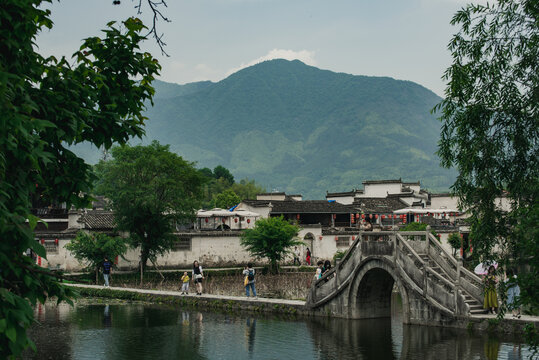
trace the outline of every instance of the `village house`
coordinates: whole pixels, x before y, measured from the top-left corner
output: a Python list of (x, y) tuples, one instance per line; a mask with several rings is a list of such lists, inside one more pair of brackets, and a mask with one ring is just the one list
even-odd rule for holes
[[(301, 195), (288, 195), (282, 192), (259, 194), (256, 199), (245, 200), (231, 209), (199, 210), (192, 226), (177, 226), (177, 240), (171, 252), (157, 259), (157, 263), (163, 268), (190, 267), (194, 260), (198, 260), (206, 266), (236, 266), (253, 260), (240, 243), (241, 231), (253, 227), (258, 219), (277, 216), (296, 222), (302, 228), (298, 236), (303, 242), (302, 250), (304, 260), (307, 246), (311, 251), (313, 261), (320, 259), (332, 259), (336, 252), (346, 250), (359, 234), (361, 221), (372, 222), (375, 231), (394, 229), (414, 221), (426, 222), (441, 235), (442, 244), (449, 249), (446, 239), (451, 232), (468, 231), (460, 221), (466, 215), (457, 210), (457, 201), (448, 194), (432, 194), (422, 189), (419, 182), (403, 182), (398, 180), (363, 181), (363, 189), (354, 189), (350, 192), (326, 193), (326, 200), (304, 200)], [(106, 208), (105, 200), (101, 198), (94, 203), (93, 209), (70, 210), (60, 207), (35, 209), (36, 215), (40, 216), (49, 226), (38, 225), (36, 232), (36, 241), (40, 241), (48, 251), (47, 259), (35, 259), (41, 266), (76, 271), (83, 267), (64, 247), (79, 231), (94, 232), (104, 232), (110, 235), (124, 235), (115, 233), (113, 212)], [(125, 254), (125, 259), (116, 259), (118, 267), (124, 269), (138, 267), (139, 252), (133, 248)]]

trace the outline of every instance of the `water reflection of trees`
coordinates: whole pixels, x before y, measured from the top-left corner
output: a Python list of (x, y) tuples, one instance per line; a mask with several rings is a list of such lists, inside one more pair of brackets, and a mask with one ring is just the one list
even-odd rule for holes
[(325, 359), (349, 358), (360, 359), (395, 359), (394, 348), (391, 335), (391, 319), (387, 318), (360, 320), (334, 319), (328, 318), (320, 318), (309, 321), (308, 326), (312, 336), (314, 343), (320, 354), (320, 358)]
[[(67, 316), (71, 309), (70, 305), (64, 304), (57, 305), (52, 303), (46, 303), (45, 305), (39, 304), (35, 307), (34, 316), (36, 323), (29, 329), (28, 334), (38, 348), (38, 354), (29, 349), (24, 352), (23, 359), (46, 359), (51, 358), (60, 360), (67, 359), (71, 359), (71, 349), (72, 337), (71, 324), (67, 321)], [(51, 354), (44, 358), (43, 354)]]
[(421, 354), (421, 359), (451, 360), (456, 359), (497, 359), (500, 343), (496, 337), (480, 336), (471, 334), (464, 330), (448, 328), (404, 325), (403, 330), (402, 348), (401, 359), (417, 357), (417, 354)]

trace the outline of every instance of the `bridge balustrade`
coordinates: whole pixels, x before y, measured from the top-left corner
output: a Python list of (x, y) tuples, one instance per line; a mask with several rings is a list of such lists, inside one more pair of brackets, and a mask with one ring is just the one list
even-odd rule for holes
[(309, 295), (308, 303), (314, 308), (328, 304), (351, 284), (358, 273), (357, 270), (373, 259), (383, 259), (393, 270), (394, 274), (408, 289), (417, 294), (440, 312), (450, 316), (460, 315), (470, 312), (463, 295), (463, 290), (477, 300), (481, 300), (481, 280), (474, 274), (463, 268), (461, 262), (452, 257), (441, 245), (438, 240), (428, 231), (398, 233), (394, 231), (384, 231), (360, 232), (355, 240), (339, 263), (319, 280), (315, 281)]

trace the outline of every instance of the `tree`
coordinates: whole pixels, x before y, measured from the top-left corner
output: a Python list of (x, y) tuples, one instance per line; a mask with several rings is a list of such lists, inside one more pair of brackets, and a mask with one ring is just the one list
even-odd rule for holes
[(215, 196), (215, 207), (226, 209), (230, 208), (240, 203), (242, 201), (241, 200), (237, 194), (232, 190), (228, 189), (223, 192)]
[(161, 67), (150, 54), (139, 51), (139, 43), (145, 38), (140, 34), (145, 28), (139, 19), (130, 18), (120, 26), (110, 22), (104, 36), (87, 38), (71, 60), (52, 57), (45, 58), (36, 52), (35, 39), (40, 30), (53, 27), (49, 10), (41, 9), (42, 0), (4, 0), (0, 9), (0, 240), (0, 337), (0, 358), (16, 358), (28, 346), (35, 348), (25, 331), (34, 319), (32, 306), (54, 295), (59, 301), (70, 299), (74, 294), (73, 290), (60, 284), (56, 274), (39, 267), (23, 254), (29, 247), (42, 257), (47, 257), (44, 247), (34, 240), (33, 231), (38, 219), (31, 214), (31, 198), (38, 193), (44, 202), (59, 203), (81, 207), (88, 205), (92, 178), (90, 167), (67, 148), (68, 146), (87, 141), (99, 147), (109, 148), (113, 142), (123, 143), (133, 136), (142, 136), (144, 119), (143, 113), (145, 100), (151, 100), (154, 92), (151, 82)]
[(496, 260), (505, 267), (526, 263), (519, 275), (522, 302), (534, 311), (539, 311), (539, 268), (537, 232), (538, 226), (539, 160), (539, 4), (536, 0), (500, 0), (493, 4), (466, 6), (456, 13), (450, 23), (460, 26), (460, 30), (452, 39), (448, 47), (452, 53), (453, 63), (445, 72), (444, 79), (448, 81), (444, 100), (433, 109), (441, 114), (442, 127), (438, 153), (444, 167), (456, 166), (459, 174), (451, 189), (459, 200), (459, 206), (468, 211), (475, 258), (479, 261)]
[(448, 237), (448, 242), (451, 247), (453, 251), (453, 256), (456, 256), (456, 252), (463, 246), (462, 241), (462, 239), (459, 233), (451, 233)]
[(231, 189), (239, 196), (241, 200), (248, 199), (255, 199), (257, 194), (265, 193), (266, 189), (256, 183), (255, 180), (243, 179), (238, 183), (232, 185)]
[(230, 171), (224, 167), (220, 165), (216, 166), (218, 167), (215, 167), (213, 172), (215, 179), (224, 179), (229, 186), (230, 186), (235, 183), (234, 182), (234, 178)]
[(299, 226), (290, 223), (282, 217), (273, 217), (257, 220), (254, 228), (246, 230), (242, 233), (240, 243), (252, 255), (259, 258), (267, 258), (270, 262), (270, 271), (274, 273), (278, 272), (278, 262), (283, 260), (286, 255), (290, 253), (289, 249), (294, 246), (304, 244), (296, 238), (300, 229)]
[(86, 262), (88, 271), (95, 271), (96, 279), (96, 284), (98, 281), (98, 274), (105, 257), (109, 259), (113, 259), (124, 254), (127, 249), (126, 240), (120, 237), (111, 237), (103, 233), (93, 233), (89, 234), (85, 232), (80, 231), (73, 240), (64, 247), (70, 251), (79, 262)]
[(129, 231), (129, 240), (132, 248), (140, 248), (141, 281), (148, 258), (154, 265), (158, 255), (162, 255), (171, 249), (175, 240), (175, 225), (193, 220), (200, 201), (203, 181), (202, 175), (194, 168), (194, 164), (171, 152), (168, 145), (162, 145), (154, 140), (149, 146), (132, 146), (125, 145), (112, 148), (112, 160), (100, 162), (96, 167), (96, 172), (101, 181), (95, 191), (110, 199), (117, 225), (117, 231)]

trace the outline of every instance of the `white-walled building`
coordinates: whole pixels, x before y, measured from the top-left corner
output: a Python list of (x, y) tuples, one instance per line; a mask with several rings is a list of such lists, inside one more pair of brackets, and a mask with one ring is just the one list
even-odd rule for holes
[[(302, 195), (288, 195), (284, 193), (271, 193), (259, 194), (256, 199), (243, 201), (231, 210), (222, 209), (198, 210), (195, 222), (190, 226), (177, 228), (177, 240), (171, 252), (157, 259), (157, 263), (164, 268), (190, 267), (194, 259), (209, 267), (236, 266), (253, 260), (240, 243), (240, 236), (243, 230), (254, 227), (258, 219), (281, 215), (286, 219), (297, 222), (302, 227), (298, 237), (304, 244), (301, 249), (303, 262), (307, 247), (311, 250), (313, 264), (318, 259), (331, 259), (337, 251), (345, 251), (359, 234), (359, 222), (364, 219), (372, 223), (376, 230), (389, 230), (413, 221), (426, 222), (441, 235), (442, 243), (450, 250), (446, 240), (451, 232), (468, 232), (460, 221), (466, 214), (458, 209), (458, 202), (449, 194), (431, 194), (421, 188), (420, 182), (405, 182), (398, 180), (363, 181), (364, 189), (354, 189), (349, 192), (327, 193), (325, 200), (303, 200)], [(114, 231), (114, 214), (105, 207), (105, 203), (100, 200), (92, 210), (67, 211), (66, 209), (42, 210), (39, 215), (49, 224), (48, 228), (40, 224), (36, 229), (36, 241), (40, 241), (48, 251), (47, 259), (36, 259), (41, 266), (76, 271), (84, 267), (65, 248), (66, 244), (73, 239), (78, 231), (103, 232), (118, 236)], [(139, 252), (135, 249), (127, 252), (125, 259), (117, 259), (119, 268), (134, 268), (138, 266)], [(500, 198), (500, 206), (508, 209), (509, 203), (506, 198)]]

